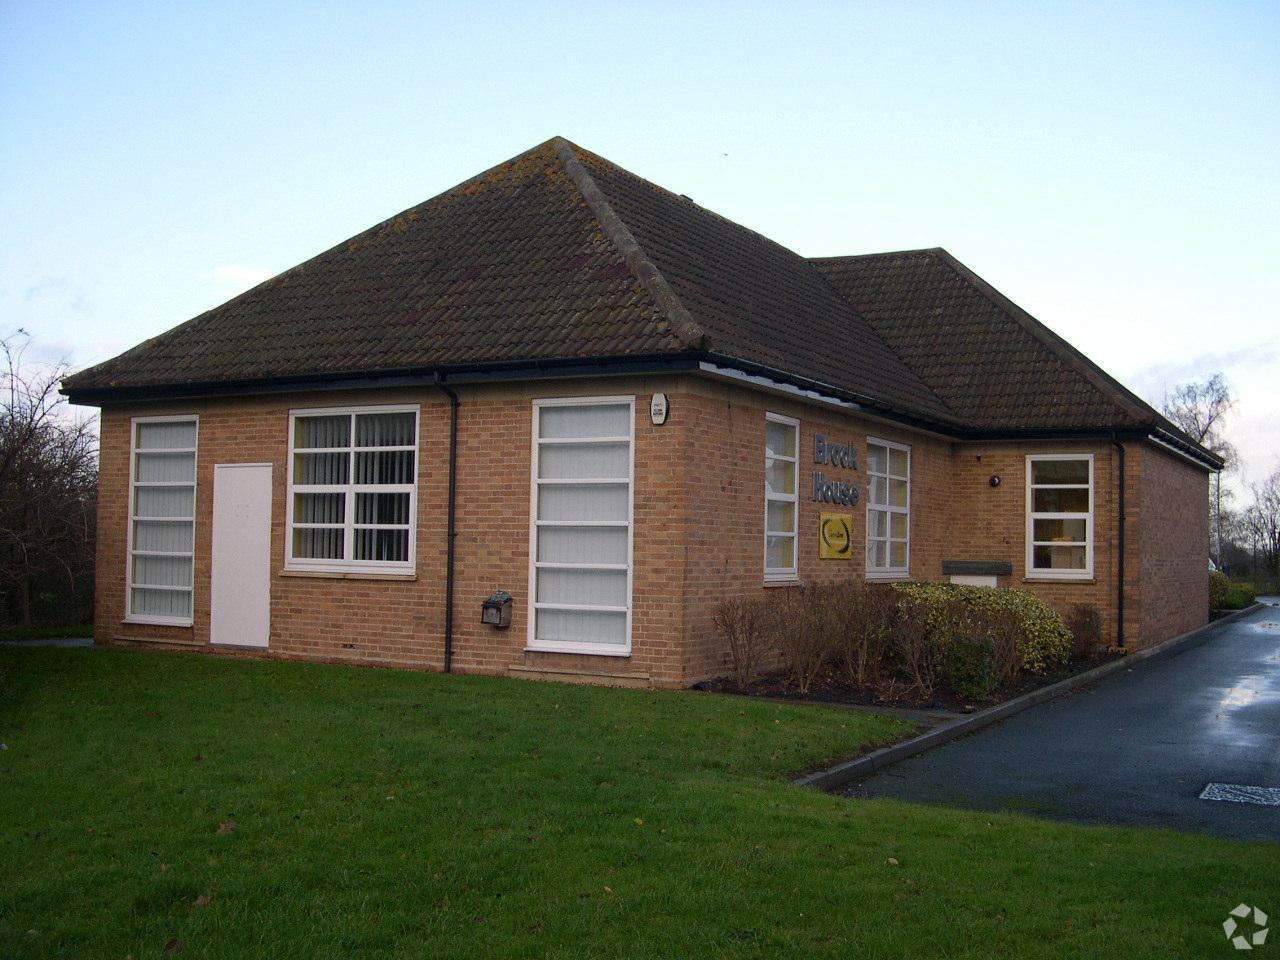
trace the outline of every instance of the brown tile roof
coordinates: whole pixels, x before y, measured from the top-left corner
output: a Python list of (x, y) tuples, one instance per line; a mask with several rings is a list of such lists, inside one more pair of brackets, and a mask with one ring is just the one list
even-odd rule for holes
[(1038, 321), (985, 282), (942, 248), (811, 260), (813, 264), (970, 429), (982, 431), (1013, 431), (1168, 425), (1163, 417)]
[(325, 375), (419, 371), (468, 364), (547, 360), (619, 358), (709, 351), (829, 384), (881, 406), (943, 423), (952, 419), (942, 403), (802, 257), (557, 137), (408, 211), (103, 364), (68, 378), (69, 393)]
[(75, 401), (106, 402), (170, 389), (192, 393), (320, 379), (428, 374), (494, 366), (713, 359), (830, 392), (951, 433), (1129, 427), (1168, 423), (1063, 341), (941, 250), (810, 260), (556, 137), (364, 232), (121, 355), (68, 378), (63, 388)]
[(681, 350), (685, 347), (648, 291), (639, 284), (565, 170), (554, 143), (548, 142), (367, 230), (231, 300), (67, 381), (69, 390), (258, 380), (305, 375), (401, 370), (489, 360), (608, 356)]

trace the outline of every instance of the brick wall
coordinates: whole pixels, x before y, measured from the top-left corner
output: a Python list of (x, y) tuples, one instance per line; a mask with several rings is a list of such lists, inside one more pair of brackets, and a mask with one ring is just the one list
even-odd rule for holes
[[(97, 566), (96, 635), (100, 642), (151, 642), (208, 648), (213, 467), (221, 463), (271, 462), (273, 466), (270, 655), (439, 669), (443, 666), (444, 585), (447, 493), (448, 405), (439, 390), (423, 389), (137, 405), (103, 410)], [(682, 461), (668, 453), (680, 431), (680, 405), (665, 428), (653, 427), (648, 416), (648, 395), (666, 385), (637, 379), (523, 387), (460, 387), (454, 640), (456, 670), (570, 677), (581, 674), (615, 683), (680, 684), (681, 551), (682, 513), (674, 508)], [(630, 658), (526, 652), (532, 400), (536, 396), (636, 394), (633, 641)], [(284, 563), (288, 413), (291, 409), (375, 403), (420, 403), (417, 575), (410, 578), (285, 572)], [(130, 431), (131, 416), (199, 414), (194, 623), (189, 629), (124, 622)], [(481, 600), (500, 587), (514, 595), (512, 627), (501, 631), (479, 624)]]
[[(1116, 458), (1109, 444), (956, 444), (861, 417), (702, 378), (665, 377), (459, 388), (454, 667), (459, 670), (679, 687), (724, 672), (727, 655), (711, 622), (720, 599), (772, 590), (763, 583), (764, 515), (763, 460), (766, 410), (800, 419), (799, 577), (802, 583), (864, 576), (866, 442), (868, 435), (911, 446), (911, 577), (939, 580), (944, 560), (1009, 560), (1014, 572), (1000, 583), (1034, 590), (1066, 615), (1078, 602), (1098, 607), (1109, 642), (1115, 635)], [(437, 669), (442, 668), (449, 405), (438, 391), (426, 388), (231, 399), (113, 407), (103, 412), (97, 574), (96, 636), (99, 642), (152, 642), (208, 648), (213, 465), (269, 461), (273, 466), (270, 655)], [(627, 658), (526, 652), (532, 399), (574, 395), (636, 396), (632, 653)], [(405, 579), (284, 572), (288, 412), (295, 408), (406, 402), (421, 404), (416, 576)], [(124, 623), (130, 416), (187, 413), (199, 414), (194, 624), (190, 629)], [(1205, 474), (1147, 445), (1129, 444), (1126, 634), (1131, 647), (1153, 642), (1203, 622), (1207, 612)], [(1025, 456), (1032, 452), (1078, 452), (1095, 455), (1095, 577), (1087, 583), (1025, 579)], [(858, 506), (842, 507), (811, 500), (814, 434), (858, 448), (858, 470), (818, 466), (829, 478), (855, 482), (863, 494)], [(821, 560), (818, 555), (818, 514), (827, 510), (853, 516), (853, 560)], [(514, 595), (512, 627), (501, 632), (479, 624), (480, 601), (500, 587)], [(669, 394), (671, 415), (662, 428), (650, 423), (647, 400), (656, 390)]]
[[(1118, 465), (1114, 449), (1107, 443), (1040, 442), (1028, 443), (955, 444), (952, 466), (951, 509), (947, 522), (949, 546), (945, 560), (1007, 560), (1012, 566), (1012, 575), (998, 578), (999, 585), (1027, 589), (1044, 599), (1066, 619), (1077, 604), (1094, 607), (1101, 615), (1104, 641), (1112, 644), (1117, 636), (1116, 554)], [(1075, 453), (1094, 455), (1093, 578), (1086, 580), (1064, 580), (1027, 576), (1027, 456), (1050, 453)], [(1001, 478), (998, 487), (989, 485), (992, 476)], [(1128, 489), (1133, 490), (1133, 477), (1129, 477)]]
[(1135, 522), (1133, 512), (1129, 511), (1137, 563), (1136, 589), (1142, 608), (1132, 646), (1145, 646), (1187, 631), (1208, 622), (1209, 606), (1207, 557), (1209, 548), (1208, 479), (1206, 472), (1153, 444), (1130, 445), (1131, 459), (1135, 461), (1140, 484), (1141, 523)]
[[(917, 579), (939, 578), (950, 461), (950, 444), (856, 416), (822, 409), (781, 397), (774, 398), (735, 385), (689, 380), (678, 400), (685, 413), (682, 459), (686, 462), (683, 499), (691, 516), (684, 544), (685, 568), (684, 679), (687, 684), (726, 671), (727, 653), (711, 622), (715, 606), (726, 597), (750, 596), (785, 587), (764, 584), (764, 439), (767, 411), (800, 420), (798, 550), (799, 582), (808, 583), (865, 577), (866, 495), (866, 437), (906, 443), (911, 447), (910, 524), (910, 573)], [(819, 516), (823, 511), (851, 514), (853, 522), (853, 558), (848, 560), (819, 559)], [(814, 469), (830, 479), (856, 483), (862, 494), (857, 506), (841, 506), (811, 500)], [(837, 444), (855, 443), (858, 453), (858, 470), (814, 464), (814, 437), (818, 432)]]

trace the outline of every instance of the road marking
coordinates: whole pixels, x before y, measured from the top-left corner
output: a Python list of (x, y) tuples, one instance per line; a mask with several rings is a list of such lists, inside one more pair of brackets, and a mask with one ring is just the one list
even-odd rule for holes
[(1263, 805), (1280, 806), (1280, 788), (1233, 784), (1209, 783), (1200, 795), (1200, 799), (1236, 802)]

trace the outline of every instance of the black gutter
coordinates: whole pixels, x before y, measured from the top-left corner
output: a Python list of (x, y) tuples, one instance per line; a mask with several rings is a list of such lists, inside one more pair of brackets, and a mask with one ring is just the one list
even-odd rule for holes
[(1172, 435), (1157, 424), (1141, 424), (1119, 430), (1105, 427), (1050, 429), (1000, 430), (967, 428), (954, 420), (902, 413), (871, 397), (723, 354), (702, 350), (689, 350), (676, 353), (650, 354), (611, 359), (589, 358), (560, 358), (538, 361), (496, 361), (367, 372), (343, 371), (328, 373), (134, 387), (61, 388), (70, 403), (86, 405), (140, 401), (208, 398), (226, 395), (275, 394), (325, 390), (408, 387), (435, 384), (437, 377), (447, 377), (452, 384), (586, 377), (698, 372), (701, 363), (707, 362), (856, 405), (869, 413), (906, 426), (938, 433), (959, 441), (1098, 439), (1107, 440), (1120, 433), (1134, 441), (1153, 435), (1211, 469), (1221, 469), (1221, 461), (1189, 442)]
[(448, 396), (450, 404), (450, 427), (448, 465), (445, 606), (444, 631), (444, 673), (450, 673), (452, 669), (453, 647), (453, 628), (455, 547), (456, 482), (458, 399), (456, 392), (446, 385), (442, 376), (437, 372), (434, 383)]
[(293, 393), (317, 390), (362, 389), (434, 385), (438, 376), (446, 377), (453, 384), (514, 381), (536, 379), (632, 375), (695, 371), (704, 354), (700, 351), (639, 355), (615, 359), (585, 358), (561, 358), (538, 361), (505, 361), (368, 371), (346, 371), (233, 380), (191, 382), (130, 387), (63, 387), (60, 391), (71, 403), (83, 405), (177, 399), (200, 399), (228, 395)]
[(1126, 510), (1125, 503), (1126, 481), (1126, 472), (1125, 447), (1117, 436), (1112, 442), (1118, 454), (1118, 507), (1117, 530), (1117, 631), (1116, 646), (1122, 651), (1125, 647), (1125, 551)]

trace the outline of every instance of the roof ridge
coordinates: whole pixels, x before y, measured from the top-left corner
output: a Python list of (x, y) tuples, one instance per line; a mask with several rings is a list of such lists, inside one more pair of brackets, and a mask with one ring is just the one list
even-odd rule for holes
[(819, 262), (832, 263), (851, 260), (862, 260), (888, 257), (945, 253), (945, 249), (939, 246), (934, 247), (914, 248), (890, 251), (826, 256), (816, 256), (806, 258), (812, 262)]
[(1157, 411), (1096, 364), (1062, 337), (1006, 296), (944, 248), (938, 247), (933, 250), (936, 256), (963, 280), (969, 283), (990, 302), (1007, 315), (1069, 367), (1098, 389), (1117, 406), (1144, 422), (1156, 423), (1164, 419)]
[(576, 146), (564, 138), (557, 136), (551, 142), (566, 171), (580, 191), (586, 204), (598, 221), (605, 236), (618, 251), (637, 280), (665, 315), (674, 335), (687, 349), (703, 349), (708, 338), (653, 262), (647, 257), (635, 237), (616, 212), (577, 155)]

